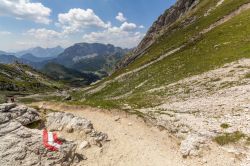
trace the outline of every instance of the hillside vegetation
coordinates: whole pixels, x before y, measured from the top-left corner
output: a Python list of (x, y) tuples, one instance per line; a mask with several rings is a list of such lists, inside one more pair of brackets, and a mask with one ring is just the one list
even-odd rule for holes
[(0, 89), (1, 93), (0, 95), (1, 101), (3, 100), (3, 96), (7, 94), (26, 93), (34, 93), (51, 91), (62, 88), (63, 85), (56, 82), (48, 78), (48, 77), (41, 73), (33, 69), (27, 65), (17, 63), (13, 64), (0, 64)]
[[(86, 104), (110, 107), (122, 108), (124, 104), (128, 104), (133, 108), (141, 108), (161, 104), (166, 96), (152, 93), (148, 94), (145, 92), (151, 89), (170, 84), (185, 78), (205, 72), (222, 66), (225, 64), (244, 58), (250, 58), (249, 48), (250, 49), (249, 35), (250, 28), (249, 19), (250, 15), (249, 4), (250, 0), (225, 0), (222, 4), (218, 5), (219, 0), (202, 0), (192, 9), (188, 11), (185, 15), (169, 26), (159, 38), (148, 48), (146, 52), (126, 67), (121, 69), (103, 81), (88, 89), (74, 95)], [(228, 16), (227, 15), (231, 17), (223, 23), (213, 27), (220, 20)], [(173, 53), (159, 60), (156, 60), (173, 49), (177, 49)], [(242, 10), (238, 9), (245, 4)], [(236, 10), (236, 14), (230, 15), (235, 12)]]
[(41, 71), (52, 79), (56, 81), (60, 81), (66, 84), (68, 84), (72, 86), (85, 86), (91, 84), (91, 83), (96, 81), (99, 79), (100, 79), (97, 75), (90, 73), (85, 73), (72, 69), (66, 68), (65, 66), (51, 62), (51, 63), (46, 64)]

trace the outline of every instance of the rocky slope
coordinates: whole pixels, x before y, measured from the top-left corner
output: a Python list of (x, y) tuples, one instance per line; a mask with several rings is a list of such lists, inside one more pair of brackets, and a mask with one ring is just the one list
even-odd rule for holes
[[(226, 133), (234, 133), (238, 132), (242, 133), (242, 138), (248, 139), (250, 135), (249, 125), (250, 115), (249, 113), (250, 109), (249, 100), (250, 102), (250, 80), (248, 75), (250, 72), (250, 59), (244, 59), (234, 63), (227, 64), (221, 68), (204, 73), (201, 75), (193, 76), (169, 85), (149, 90), (148, 94), (157, 93), (164, 93), (168, 94), (161, 105), (154, 107), (140, 109), (138, 110), (149, 117), (154, 117), (155, 123), (176, 134), (180, 139), (184, 139), (181, 145), (181, 152), (185, 155), (196, 155), (198, 149), (195, 148), (215, 138)], [(250, 158), (249, 148), (246, 146), (245, 150), (234, 150)], [(225, 144), (221, 140), (217, 140), (221, 144)]]
[[(126, 56), (118, 65), (118, 68), (124, 67), (133, 62), (137, 58), (142, 55), (146, 50), (148, 48), (156, 41), (156, 39), (164, 33), (169, 33), (172, 29), (170, 28), (173, 23), (174, 23), (189, 11), (193, 9), (199, 1), (197, 0), (178, 0), (175, 5), (165, 11), (153, 24), (148, 31), (146, 35), (131, 55)], [(194, 21), (192, 20), (187, 20), (185, 24), (188, 24), (188, 21)]]

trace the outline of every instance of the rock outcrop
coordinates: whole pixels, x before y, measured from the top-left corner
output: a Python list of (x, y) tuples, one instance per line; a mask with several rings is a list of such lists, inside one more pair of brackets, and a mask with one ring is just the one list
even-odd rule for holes
[(20, 166), (41, 165), (70, 165), (77, 161), (79, 161), (81, 157), (75, 153), (76, 149), (76, 144), (72, 142), (65, 141), (62, 146), (58, 152), (53, 152), (49, 151), (43, 146), (42, 139), (42, 131), (40, 130), (28, 128), (24, 126), (40, 120), (39, 113), (35, 109), (24, 106), (18, 105), (11, 103), (0, 105), (0, 165), (3, 166), (22, 165)]

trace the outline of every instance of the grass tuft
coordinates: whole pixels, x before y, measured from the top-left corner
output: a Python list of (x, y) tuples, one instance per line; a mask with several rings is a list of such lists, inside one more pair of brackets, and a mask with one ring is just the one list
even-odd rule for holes
[(230, 127), (230, 125), (226, 123), (224, 123), (220, 125), (221, 128), (226, 129)]
[(245, 75), (246, 76), (244, 77), (249, 79), (250, 77), (250, 73), (248, 73)]
[(214, 140), (220, 145), (222, 146), (225, 145), (232, 143), (234, 143), (238, 142), (238, 141), (246, 136), (245, 134), (239, 131), (237, 131), (233, 133), (225, 133), (216, 137), (215, 138)]

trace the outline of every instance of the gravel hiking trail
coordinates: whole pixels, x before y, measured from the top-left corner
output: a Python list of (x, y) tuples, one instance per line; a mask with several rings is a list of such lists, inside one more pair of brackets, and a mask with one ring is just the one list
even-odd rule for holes
[(31, 105), (53, 110), (72, 113), (77, 116), (86, 118), (92, 121), (96, 130), (102, 131), (108, 134), (110, 141), (104, 144), (104, 146), (100, 148), (98, 147), (87, 149), (85, 153), (88, 159), (79, 163), (79, 166), (85, 165), (90, 166), (204, 166), (202, 165), (211, 166), (230, 166), (241, 165), (234, 158), (232, 154), (226, 152), (212, 142), (209, 148), (203, 151), (203, 157), (189, 157), (185, 159), (182, 157), (179, 151), (179, 141), (166, 131), (145, 123), (141, 118), (137, 118), (136, 116), (128, 115), (119, 111), (107, 111), (96, 108), (97, 109), (84, 106), (79, 106), (67, 105), (62, 103), (44, 102), (39, 102), (37, 103), (32, 103)]

